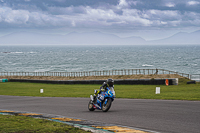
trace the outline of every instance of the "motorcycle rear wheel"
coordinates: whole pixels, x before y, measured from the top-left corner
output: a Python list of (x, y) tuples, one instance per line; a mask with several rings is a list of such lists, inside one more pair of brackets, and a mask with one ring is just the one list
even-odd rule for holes
[(90, 100), (88, 104), (88, 107), (89, 111), (94, 111), (95, 109), (93, 106), (92, 100)]
[(106, 112), (110, 109), (112, 101), (109, 97), (109, 99), (107, 99), (107, 103), (105, 104), (106, 99), (104, 100), (102, 106), (102, 111), (105, 112)]

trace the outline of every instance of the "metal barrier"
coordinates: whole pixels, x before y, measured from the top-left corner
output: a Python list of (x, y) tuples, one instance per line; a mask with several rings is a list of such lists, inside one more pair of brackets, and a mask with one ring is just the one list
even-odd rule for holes
[(123, 75), (140, 75), (163, 74), (177, 74), (184, 77), (189, 78), (190, 78), (190, 76), (189, 74), (181, 73), (176, 72), (162, 69), (122, 69), (118, 70), (110, 70), (96, 71), (92, 71), (74, 72), (0, 72), (0, 76), (53, 76), (70, 77), (75, 77), (92, 76), (106, 76)]
[[(39, 83), (56, 84), (101, 84), (106, 81), (104, 80), (71, 80), (65, 81), (67, 80), (39, 80), (23, 79), (11, 79), (8, 81), (13, 82), (22, 82)], [(140, 84), (147, 85), (165, 85), (165, 83), (166, 79), (152, 79), (154, 80), (150, 79), (128, 79), (124, 80), (116, 79), (115, 82), (115, 84), (121, 85), (122, 84), (136, 85)], [(169, 85), (178, 85), (177, 80), (175, 79), (168, 79), (169, 81)]]

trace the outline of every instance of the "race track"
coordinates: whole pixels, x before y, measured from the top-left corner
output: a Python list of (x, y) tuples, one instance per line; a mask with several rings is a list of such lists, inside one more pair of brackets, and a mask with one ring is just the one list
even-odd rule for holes
[(31, 97), (9, 96), (4, 96), (0, 95), (0, 109), (19, 111), (23, 111), (39, 113), (58, 115), (77, 118), (107, 123), (139, 128), (158, 132), (169, 133), (200, 133), (200, 101), (188, 101), (166, 100), (154, 100), (132, 99), (115, 99), (109, 111), (105, 113), (101, 111), (96, 110), (93, 112), (88, 111), (87, 106), (90, 98), (80, 98), (46, 97)]

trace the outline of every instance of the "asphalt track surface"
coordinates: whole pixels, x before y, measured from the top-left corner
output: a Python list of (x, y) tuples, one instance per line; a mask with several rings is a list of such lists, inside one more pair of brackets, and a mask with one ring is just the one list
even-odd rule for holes
[(17, 111), (23, 111), (39, 113), (58, 115), (89, 120), (102, 122), (110, 124), (114, 124), (144, 129), (153, 131), (157, 132), (168, 133), (200, 133), (200, 101), (190, 101), (168, 100), (154, 100), (132, 99), (118, 99), (116, 98), (112, 105), (110, 110), (106, 113), (98, 110), (92, 112), (88, 110), (87, 106), (90, 98), (75, 98), (53, 97), (38, 97), (4, 96), (0, 95), (0, 109), (3, 109)]

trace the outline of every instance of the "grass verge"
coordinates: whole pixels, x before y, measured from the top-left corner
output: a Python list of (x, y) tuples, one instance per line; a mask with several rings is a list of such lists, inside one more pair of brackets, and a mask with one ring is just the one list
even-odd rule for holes
[(37, 133), (74, 133), (88, 133), (88, 132), (75, 127), (64, 124), (63, 123), (55, 122), (43, 119), (39, 119), (23, 116), (4, 115), (0, 115), (0, 133)]
[[(142, 99), (158, 99), (179, 100), (200, 100), (200, 85), (199, 83), (195, 84), (186, 84), (187, 80), (183, 79), (179, 81), (179, 85), (172, 85), (168, 86), (162, 85), (115, 85), (116, 97), (119, 98), (123, 98)], [(89, 97), (90, 94), (93, 94), (94, 90), (94, 89), (98, 89), (101, 85), (70, 85), (52, 84), (30, 83), (8, 82), (4, 83), (0, 83), (0, 95), (4, 95), (25, 96), (29, 96), (50, 97)], [(159, 94), (155, 94), (155, 90), (157, 86), (161, 88), (161, 93)], [(40, 89), (44, 89), (44, 93), (40, 93)]]

